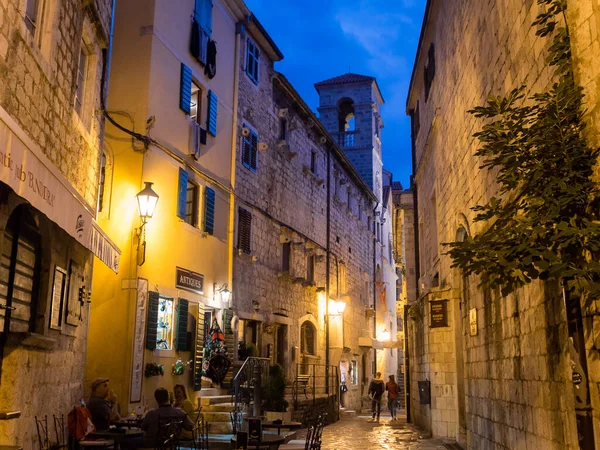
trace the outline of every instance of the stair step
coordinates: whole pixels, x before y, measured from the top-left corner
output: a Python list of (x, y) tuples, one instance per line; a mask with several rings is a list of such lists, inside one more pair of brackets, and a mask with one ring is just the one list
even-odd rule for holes
[(234, 410), (236, 406), (232, 403), (218, 403), (216, 404), (211, 404), (202, 406), (202, 412), (230, 412)]
[(217, 434), (221, 433), (226, 434), (232, 433), (232, 426), (230, 421), (228, 422), (208, 422), (208, 427), (210, 435), (211, 434)]
[(217, 395), (207, 396), (201, 395), (199, 398), (199, 403), (202, 407), (210, 405), (218, 404), (231, 403), (232, 395)]
[(220, 423), (224, 422), (231, 423), (231, 417), (229, 412), (218, 412), (206, 411), (202, 410), (202, 413), (204, 420), (211, 424), (214, 423)]

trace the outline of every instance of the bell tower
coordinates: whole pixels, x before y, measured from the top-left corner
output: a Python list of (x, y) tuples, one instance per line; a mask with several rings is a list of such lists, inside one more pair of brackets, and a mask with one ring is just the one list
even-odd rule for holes
[(320, 105), (318, 109), (321, 122), (334, 138), (339, 146), (344, 152), (362, 178), (381, 202), (382, 198), (382, 184), (383, 168), (381, 146), (381, 130), (383, 126), (383, 122), (380, 116), (380, 108), (384, 101), (376, 81), (374, 77), (349, 73), (314, 84), (320, 98)]

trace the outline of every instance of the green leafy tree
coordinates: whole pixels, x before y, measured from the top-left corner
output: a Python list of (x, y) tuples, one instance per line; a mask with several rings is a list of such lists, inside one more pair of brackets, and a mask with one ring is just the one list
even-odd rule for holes
[(575, 82), (569, 34), (565, 18), (566, 0), (537, 0), (546, 10), (533, 22), (538, 38), (549, 37), (552, 41), (546, 63), (554, 68), (553, 83), (549, 91), (526, 97), (524, 85), (504, 97), (489, 96), (485, 105), (474, 108), (470, 113), (486, 122), (483, 128), (474, 135), (482, 144), (476, 154), (484, 159), (481, 167), (494, 171), (499, 186), (498, 195), (472, 209), (478, 213), (473, 221), (486, 223), (485, 231), (459, 242), (448, 244), (453, 266), (463, 269), (465, 273), (479, 275), (482, 285), (500, 289), (504, 296), (535, 279), (561, 281), (567, 292), (592, 298), (600, 297), (600, 265), (594, 257), (600, 249), (600, 226), (598, 222), (599, 191), (592, 177), (600, 149), (589, 146), (585, 138), (582, 102), (583, 91)]
[(269, 368), (269, 377), (265, 386), (265, 408), (268, 411), (285, 412), (289, 403), (285, 399), (285, 391), (286, 385), (283, 368), (278, 363)]

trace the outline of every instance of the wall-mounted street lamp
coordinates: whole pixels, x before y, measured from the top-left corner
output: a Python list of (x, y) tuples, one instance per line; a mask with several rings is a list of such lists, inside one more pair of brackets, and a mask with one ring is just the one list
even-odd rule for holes
[(137, 264), (140, 266), (144, 264), (145, 260), (145, 251), (146, 247), (145, 234), (145, 226), (153, 216), (159, 197), (152, 189), (152, 182), (145, 182), (145, 188), (136, 195), (138, 206), (138, 210), (141, 222), (140, 227), (136, 228), (136, 235), (138, 239), (137, 248)]
[[(215, 283), (214, 282), (213, 291), (215, 297), (217, 292), (219, 292), (221, 297), (221, 301), (224, 307), (231, 307), (230, 302), (232, 292), (228, 289), (228, 285), (229, 284), (225, 283), (219, 288), (217, 288), (217, 284)], [(217, 300), (213, 298), (215, 302)]]
[(339, 316), (343, 315), (344, 312), (346, 307), (346, 303), (345, 301), (341, 301), (329, 300), (329, 315), (332, 316)]
[(384, 328), (384, 329), (380, 334), (380, 341), (390, 341), (391, 337), (391, 335), (389, 331), (386, 331), (388, 330)]

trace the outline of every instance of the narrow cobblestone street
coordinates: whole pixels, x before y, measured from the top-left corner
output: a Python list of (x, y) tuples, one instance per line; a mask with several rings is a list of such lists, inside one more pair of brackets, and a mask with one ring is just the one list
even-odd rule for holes
[(370, 416), (364, 414), (352, 417), (342, 417), (341, 420), (324, 428), (321, 449), (326, 450), (378, 450), (382, 449), (397, 450), (448, 450), (440, 440), (427, 438), (427, 434), (411, 424), (407, 424), (404, 416), (400, 416), (399, 421), (391, 422), (388, 417), (383, 416), (378, 424), (369, 422)]

